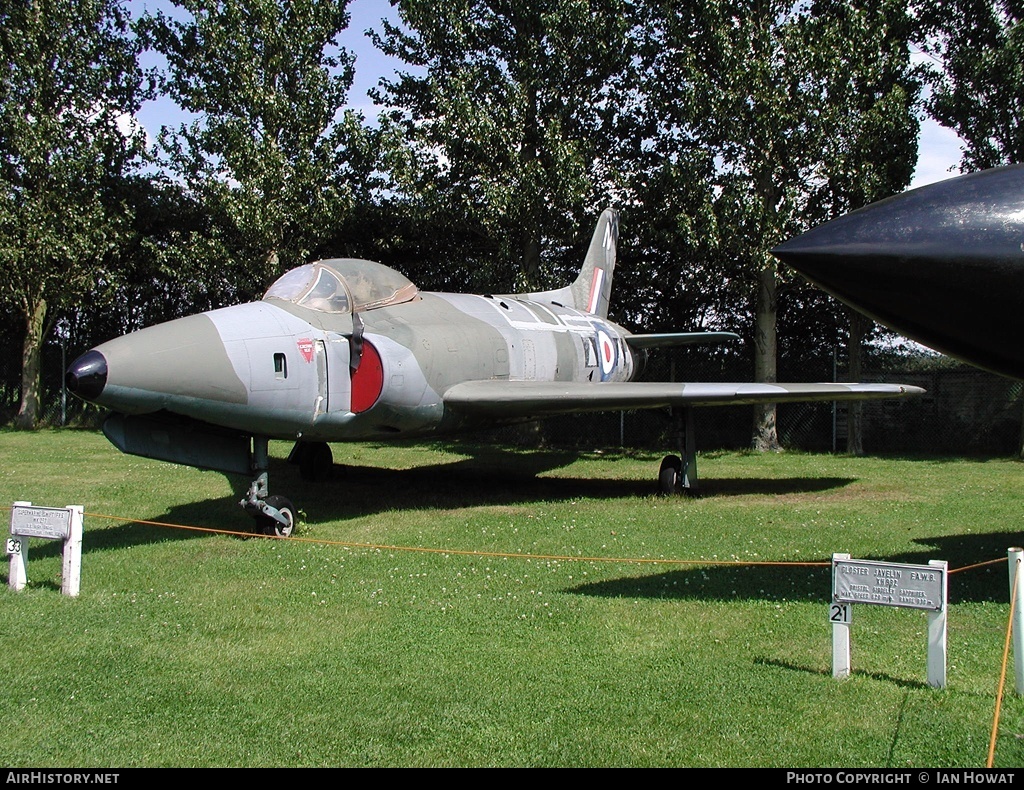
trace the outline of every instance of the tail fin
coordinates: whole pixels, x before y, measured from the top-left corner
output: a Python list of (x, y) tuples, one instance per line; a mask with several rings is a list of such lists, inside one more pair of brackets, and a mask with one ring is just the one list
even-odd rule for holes
[(613, 273), (615, 267), (618, 230), (618, 213), (612, 209), (606, 209), (600, 216), (580, 272), (576, 280), (570, 285), (557, 290), (523, 295), (527, 299), (538, 301), (553, 301), (603, 318), (607, 317), (609, 305)]
[(596, 228), (579, 276), (570, 288), (573, 294), (574, 307), (603, 318), (607, 317), (610, 298), (613, 272), (615, 267), (618, 229), (618, 215), (613, 209), (607, 209), (602, 213)]

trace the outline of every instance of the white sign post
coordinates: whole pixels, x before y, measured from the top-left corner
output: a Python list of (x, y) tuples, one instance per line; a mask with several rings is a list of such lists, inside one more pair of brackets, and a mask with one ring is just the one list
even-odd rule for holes
[(929, 685), (938, 688), (946, 687), (947, 623), (946, 613), (948, 596), (947, 561), (931, 560), (927, 566), (851, 559), (849, 554), (836, 553), (832, 561), (833, 593), (829, 616), (833, 628), (833, 677), (846, 678), (851, 672), (850, 651), (850, 624), (852, 620), (852, 604), (859, 603), (919, 609), (928, 611), (928, 643), (927, 676)]
[(1020, 572), (1024, 558), (1024, 549), (1017, 547), (1010, 547), (1008, 551), (1009, 577), (1011, 606), (1013, 613), (1013, 618), (1011, 624), (1011, 633), (1013, 646), (1015, 673), (1015, 687), (1018, 695), (1024, 694), (1024, 581), (1020, 577)]
[(9, 557), (9, 588), (20, 591), (27, 585), (28, 538), (33, 537), (63, 541), (62, 594), (76, 598), (80, 590), (81, 568), (81, 553), (83, 537), (84, 507), (76, 505), (59, 508), (34, 507), (30, 502), (15, 502), (11, 513), (10, 536), (7, 542), (7, 553)]

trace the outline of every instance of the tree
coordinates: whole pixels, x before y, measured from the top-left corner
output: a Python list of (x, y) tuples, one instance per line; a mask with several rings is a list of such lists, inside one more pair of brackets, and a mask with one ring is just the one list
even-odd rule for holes
[(501, 271), (488, 270), (489, 288), (511, 290), (542, 288), (565, 278), (557, 263), (566, 251), (557, 245), (576, 236), (609, 200), (614, 176), (608, 154), (617, 106), (611, 85), (629, 60), (623, 0), (395, 0), (403, 25), (387, 24), (376, 40), (379, 48), (409, 65), (411, 70), (382, 85), (375, 98), (391, 109), (382, 116), (383, 128), (407, 144), (403, 168), (395, 172), (394, 197), (422, 207), (423, 222), (444, 216), (459, 228), (458, 236), (476, 235), (502, 262)]
[(1017, 0), (956, 0), (952, 2), (931, 0), (923, 6), (921, 39), (923, 49), (935, 57), (939, 65), (931, 70), (929, 82), (932, 90), (926, 104), (929, 114), (941, 124), (956, 131), (965, 144), (961, 170), (965, 172), (1024, 161), (1024, 6)]
[(220, 264), (230, 256), (222, 232), (223, 221), (209, 212), (183, 185), (158, 174), (150, 173), (126, 182), (126, 203), (130, 206), (131, 232), (121, 244), (121, 255), (128, 264), (114, 291), (113, 308), (83, 312), (88, 325), (74, 327), (78, 347), (88, 348), (100, 342), (152, 325), (196, 312), (214, 309), (238, 299), (238, 284), (232, 279), (230, 270)]
[(249, 296), (280, 271), (302, 263), (358, 200), (367, 200), (372, 191), (374, 164), (361, 115), (343, 109), (353, 76), (353, 56), (335, 43), (338, 35), (349, 23), (346, 0), (175, 0), (187, 16), (158, 13), (146, 20), (147, 42), (168, 60), (161, 84), (171, 98), (193, 118), (174, 129), (162, 129), (159, 142), (167, 165), (213, 216), (223, 219), (227, 250), (233, 250), (242, 296)]
[[(724, 262), (723, 276), (745, 282), (753, 314), (754, 378), (768, 383), (777, 379), (777, 319), (780, 282), (787, 277), (769, 251), (774, 245), (848, 208), (861, 197), (900, 189), (908, 183), (916, 156), (917, 127), (914, 109), (918, 89), (909, 61), (907, 13), (903, 0), (863, 0), (854, 3), (815, 0), (794, 4), (785, 0), (716, 0), (680, 9), (675, 2), (655, 3), (646, 35), (653, 36), (650, 83), (661, 87), (652, 95), (667, 119), (652, 134), (695, 141), (713, 156), (714, 219), (706, 229), (716, 235), (715, 254)], [(774, 405), (755, 409), (753, 447), (765, 450), (779, 448)], [(673, 106), (687, 109), (685, 115), (670, 112)]]
[[(929, 114), (941, 124), (956, 131), (965, 144), (960, 168), (963, 173), (1024, 161), (1024, 5), (1018, 0), (956, 0), (949, 2), (930, 0), (924, 4), (920, 35), (923, 49), (934, 57), (939, 65), (929, 71), (931, 93), (926, 103)], [(1023, 426), (1017, 455), (1024, 459), (1024, 430)]]
[[(837, 80), (830, 94), (851, 108), (853, 126), (832, 138), (834, 146), (825, 156), (835, 164), (827, 170), (827, 188), (818, 194), (817, 215), (828, 218), (852, 211), (902, 191), (911, 182), (916, 161), (919, 130), (918, 110), (923, 72), (910, 63), (909, 43), (916, 32), (904, 0), (896, 0), (860, 9), (882, 25), (842, 23), (832, 28), (854, 50), (847, 60), (849, 80)], [(881, 333), (891, 334), (856, 311), (843, 307), (839, 311), (841, 322), (845, 319), (846, 331), (835, 340), (845, 339), (847, 354), (847, 375), (851, 381), (861, 381), (865, 343)], [(863, 455), (862, 402), (850, 402), (847, 411), (847, 452), (852, 455)], [(854, 9), (841, 6), (841, 15)]]
[(117, 280), (117, 249), (126, 229), (122, 181), (140, 160), (142, 137), (122, 131), (121, 125), (138, 110), (142, 95), (137, 43), (130, 30), (130, 20), (118, 0), (37, 0), (5, 4), (0, 14), (0, 256), (4, 276), (0, 281), (0, 295), (14, 306), (24, 323), (21, 403), (14, 423), (21, 429), (37, 425), (40, 399), (40, 359), (43, 343), (61, 312), (89, 296), (99, 296)]

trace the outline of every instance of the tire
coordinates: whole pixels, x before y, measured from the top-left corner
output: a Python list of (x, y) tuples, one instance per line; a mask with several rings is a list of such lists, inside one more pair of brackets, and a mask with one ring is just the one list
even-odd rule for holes
[(296, 512), (294, 507), (288, 499), (279, 495), (271, 495), (266, 498), (266, 504), (279, 510), (288, 520), (287, 526), (281, 524), (277, 521), (265, 515), (261, 517), (262, 534), (279, 537), (290, 537), (296, 529)]
[(662, 461), (658, 477), (659, 494), (663, 496), (670, 496), (678, 492), (679, 483), (682, 467), (682, 461), (678, 456), (672, 455), (668, 455)]

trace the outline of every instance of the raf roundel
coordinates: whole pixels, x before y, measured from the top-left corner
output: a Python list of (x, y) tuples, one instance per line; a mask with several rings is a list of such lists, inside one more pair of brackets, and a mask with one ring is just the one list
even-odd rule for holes
[(617, 354), (615, 346), (609, 334), (600, 328), (597, 332), (600, 363), (603, 378), (610, 376), (615, 369), (617, 362)]

